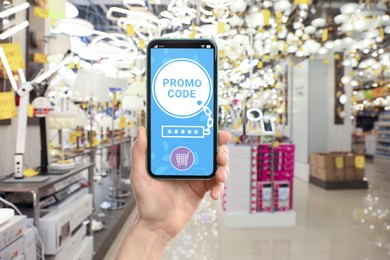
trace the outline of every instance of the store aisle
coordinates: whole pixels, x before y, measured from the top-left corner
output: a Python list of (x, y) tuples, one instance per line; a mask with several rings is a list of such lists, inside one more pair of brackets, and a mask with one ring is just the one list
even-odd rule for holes
[(219, 202), (205, 200), (192, 220), (183, 232), (170, 243), (164, 255), (163, 260), (184, 259), (219, 259), (223, 260), (236, 259), (240, 260), (253, 259), (275, 259), (302, 260), (307, 259), (326, 260), (371, 259), (375, 260), (390, 259), (390, 218), (389, 214), (390, 202), (390, 169), (379, 165), (367, 164), (367, 176), (371, 184), (369, 190), (326, 191), (296, 179), (294, 190), (294, 208), (297, 213), (297, 226), (289, 228), (261, 228), (229, 229), (224, 226)]

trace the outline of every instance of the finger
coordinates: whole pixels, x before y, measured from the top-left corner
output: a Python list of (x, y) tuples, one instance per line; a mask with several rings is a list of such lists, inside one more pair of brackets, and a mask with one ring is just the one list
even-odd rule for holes
[(229, 166), (227, 165), (225, 166), (219, 166), (216, 172), (216, 177), (215, 177), (217, 182), (221, 183), (225, 183), (227, 180), (229, 172)]
[(228, 132), (221, 130), (220, 129), (218, 136), (218, 142), (220, 146), (226, 144), (230, 141), (231, 137), (231, 134)]
[(137, 133), (137, 138), (135, 143), (132, 149), (132, 174), (135, 174), (144, 173), (146, 169), (146, 155), (147, 145), (146, 132), (144, 127), (139, 127)]
[(217, 184), (213, 186), (210, 192), (210, 196), (213, 200), (217, 200), (221, 198), (223, 194), (224, 188), (224, 184), (222, 183), (217, 183)]
[(228, 148), (224, 145), (223, 145), (219, 147), (216, 159), (218, 165), (223, 166), (228, 165), (229, 161), (229, 153)]

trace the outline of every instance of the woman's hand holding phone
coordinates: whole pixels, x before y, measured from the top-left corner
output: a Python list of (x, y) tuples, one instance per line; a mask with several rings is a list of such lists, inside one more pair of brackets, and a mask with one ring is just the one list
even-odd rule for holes
[(210, 195), (212, 199), (217, 200), (223, 196), (225, 184), (229, 171), (228, 160), (229, 162), (228, 150), (226, 146), (230, 139), (230, 133), (223, 131), (218, 132), (219, 147), (216, 159), (219, 166), (213, 179), (205, 180), (161, 180), (153, 179), (148, 173), (146, 169), (147, 147), (147, 140), (145, 128), (141, 127), (138, 130), (138, 137), (132, 151), (132, 168), (130, 177), (138, 209), (138, 218), (135, 225), (130, 229), (122, 245), (119, 253), (117, 259), (157, 259), (162, 253), (167, 243), (182, 230), (194, 213), (207, 192), (210, 191)]

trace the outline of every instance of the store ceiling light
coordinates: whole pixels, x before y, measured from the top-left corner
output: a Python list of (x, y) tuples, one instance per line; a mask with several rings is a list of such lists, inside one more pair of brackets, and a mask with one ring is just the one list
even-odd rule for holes
[(348, 16), (344, 14), (338, 14), (340, 15), (336, 15), (334, 18), (334, 22), (337, 24), (341, 24), (344, 23), (348, 20)]
[(30, 4), (27, 2), (13, 7), (11, 7), (0, 12), (0, 19), (2, 19), (6, 17), (19, 12), (28, 8), (29, 8)]
[(247, 4), (245, 1), (241, 0), (235, 0), (237, 1), (232, 1), (234, 2), (230, 5), (230, 9), (232, 13), (242, 13), (246, 10)]
[(89, 22), (83, 19), (77, 18), (67, 18), (69, 19), (64, 19), (57, 21), (55, 26), (57, 30), (61, 32), (62, 33), (72, 36), (84, 37), (93, 35), (94, 30), (94, 26)]
[(75, 5), (71, 4), (73, 3), (66, 2), (66, 9), (65, 14), (66, 12), (66, 18), (74, 18), (78, 16), (79, 14), (79, 12)]
[(27, 21), (25, 21), (17, 25), (12, 27), (9, 29), (5, 31), (0, 34), (0, 40), (4, 40), (8, 38), (18, 32), (29, 26), (29, 22)]
[(355, 3), (349, 3), (342, 5), (340, 8), (340, 12), (343, 14), (353, 14), (359, 9), (359, 5)]
[(277, 12), (284, 12), (290, 10), (291, 6), (291, 5), (290, 1), (284, 0), (280, 0), (282, 1), (276, 1), (274, 4), (274, 10)]
[(311, 25), (316, 27), (319, 28), (324, 27), (326, 24), (326, 19), (324, 18), (318, 18), (314, 19), (311, 23)]

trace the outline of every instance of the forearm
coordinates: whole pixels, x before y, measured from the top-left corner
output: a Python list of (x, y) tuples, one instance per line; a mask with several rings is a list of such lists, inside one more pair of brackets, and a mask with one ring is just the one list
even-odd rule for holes
[(153, 229), (146, 223), (138, 220), (132, 227), (130, 227), (122, 243), (117, 256), (115, 260), (130, 260), (134, 259), (139, 260), (148, 259), (160, 259), (167, 244), (171, 238), (168, 234), (163, 231)]

